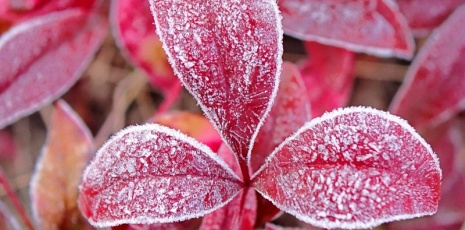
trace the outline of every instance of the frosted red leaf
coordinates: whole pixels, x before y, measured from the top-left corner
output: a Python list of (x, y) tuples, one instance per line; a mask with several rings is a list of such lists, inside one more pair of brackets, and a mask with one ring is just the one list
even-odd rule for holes
[(208, 119), (201, 115), (190, 112), (184, 112), (179, 111), (175, 112), (169, 112), (158, 115), (151, 118), (149, 122), (151, 122), (166, 126), (170, 128), (178, 130), (183, 133), (197, 140), (206, 145), (215, 152), (219, 149), (222, 142), (221, 138)]
[(120, 48), (125, 56), (136, 66), (144, 70), (147, 74), (152, 84), (157, 88), (161, 89), (165, 95), (178, 81), (173, 72), (162, 47), (162, 44), (155, 32), (155, 28), (152, 15), (150, 11), (150, 6), (148, 0), (119, 0), (111, 2), (112, 6), (111, 17), (113, 34)]
[(105, 18), (97, 14), (89, 14), (79, 9), (71, 9), (42, 16), (15, 26), (0, 37), (0, 128), (10, 124), (17, 120), (34, 112), (44, 105), (49, 103), (67, 91), (80, 77), (103, 40), (106, 34), (107, 23)]
[(403, 119), (375, 109), (353, 107), (337, 110), (326, 114), (307, 123), (298, 131), (282, 143), (270, 156), (265, 164), (253, 178), (253, 186), (266, 198), (272, 201), (276, 206), (303, 221), (322, 228), (371, 228), (386, 222), (434, 214), (438, 207), (441, 173), (437, 157), (426, 142)]
[(433, 126), (442, 122), (446, 121), (454, 116), (460, 111), (465, 110), (465, 38), (465, 30), (462, 29), (465, 18), (465, 5), (457, 9), (429, 38), (413, 62), (408, 71), (403, 84), (393, 101), (390, 108), (391, 112), (404, 118), (417, 129), (422, 129), (429, 125)]
[(281, 68), (282, 41), (282, 33), (277, 6), (275, 0), (264, 0), (250, 1), (246, 0), (230, 1), (216, 1), (202, 0), (186, 1), (150, 0), (158, 33), (161, 39), (175, 73), (180, 78), (184, 85), (193, 95), (202, 108), (206, 115), (213, 123), (236, 155), (244, 162), (260, 127), (266, 115), (270, 109), (279, 84), (279, 72)]
[(259, 132), (255, 141), (254, 147), (249, 157), (250, 161), (250, 166), (253, 172), (257, 171), (258, 169), (263, 163), (265, 159), (282, 141), (300, 128), (303, 124), (311, 119), (310, 104), (306, 95), (307, 91), (302, 78), (297, 68), (293, 63), (285, 62), (282, 66), (279, 89), (272, 108), (262, 127)]
[(409, 26), (415, 34), (420, 36), (425, 35), (437, 27), (456, 9), (462, 4), (465, 3), (465, 0), (445, 0), (441, 1), (433, 0), (396, 0), (400, 10), (404, 15), (408, 22)]
[(342, 2), (338, 0), (279, 0), (280, 9), (283, 16), (283, 27), (285, 33), (300, 39), (310, 41), (314, 41), (328, 45), (340, 47), (356, 52), (361, 52), (384, 57), (396, 56), (402, 58), (409, 59), (413, 56), (414, 46), (413, 37), (406, 22), (394, 3), (389, 0), (350, 0)]
[(191, 138), (175, 130), (155, 124), (150, 124), (142, 126), (132, 126), (121, 131), (114, 136), (98, 151), (96, 156), (84, 173), (79, 200), (79, 206), (83, 215), (87, 218), (92, 225), (99, 227), (115, 226), (121, 224), (145, 224), (174, 222), (199, 217), (222, 207), (235, 197), (244, 185), (226, 164), (206, 146)]
[(81, 181), (81, 176), (87, 164), (94, 152), (93, 144), (93, 140), (90, 132), (79, 116), (63, 101), (58, 101), (55, 105), (52, 115), (48, 132), (47, 141), (42, 149), (40, 158), (37, 162), (35, 171), (32, 177), (30, 191), (32, 211), (40, 229), (70, 229), (85, 226), (87, 222), (81, 218), (80, 212), (77, 206), (78, 190), (78, 186)]
[(345, 106), (348, 101), (351, 94), (354, 77), (353, 69), (355, 62), (355, 53), (344, 49), (325, 45), (314, 42), (304, 42), (305, 47), (308, 57), (300, 66), (300, 72), (305, 83), (307, 89), (306, 93), (310, 101), (312, 109), (312, 117), (319, 117), (325, 112)]
[(253, 229), (255, 223), (257, 203), (255, 190), (252, 188), (246, 188), (241, 191), (234, 199), (225, 206), (207, 215), (203, 219), (201, 227), (200, 225), (200, 230), (223, 230), (225, 229), (232, 230)]

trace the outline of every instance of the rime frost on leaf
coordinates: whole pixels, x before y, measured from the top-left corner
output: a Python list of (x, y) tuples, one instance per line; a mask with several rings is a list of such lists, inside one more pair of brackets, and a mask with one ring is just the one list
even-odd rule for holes
[[(170, 128), (175, 129), (195, 139), (208, 146), (211, 150), (215, 152), (219, 149), (222, 142), (221, 138), (208, 119), (201, 115), (189, 112), (182, 112), (179, 111), (175, 112), (169, 112), (158, 115), (151, 118), (149, 122), (151, 122), (166, 126)], [(234, 156), (231, 157), (234, 159)]]
[(77, 207), (78, 187), (81, 181), (81, 176), (94, 151), (92, 139), (90, 132), (78, 115), (63, 101), (58, 101), (54, 107), (48, 134), (47, 141), (42, 150), (40, 159), (37, 163), (35, 172), (32, 177), (30, 194), (32, 210), (35, 218), (41, 229), (69, 229), (82, 227), (86, 225), (85, 221), (81, 219), (81, 215)]
[(306, 93), (310, 101), (312, 110), (312, 117), (316, 117), (320, 116), (325, 112), (331, 111), (334, 109), (342, 107), (348, 102), (351, 92), (354, 76), (353, 71), (355, 59), (355, 53), (339, 48), (325, 45), (314, 42), (306, 42), (304, 43), (308, 58), (300, 65), (300, 72), (305, 83), (307, 89)]
[(303, 124), (311, 119), (310, 104), (306, 95), (307, 90), (296, 66), (291, 63), (284, 63), (282, 69), (279, 89), (272, 108), (263, 126), (260, 130), (255, 141), (254, 147), (249, 157), (250, 161), (250, 166), (253, 172), (257, 171), (259, 167), (263, 164), (266, 157), (287, 137), (299, 129)]
[(405, 21), (395, 5), (389, 0), (351, 0), (342, 2), (338, 0), (280, 0), (279, 3), (281, 12), (283, 16), (283, 26), (285, 33), (303, 40), (314, 41), (333, 46), (341, 47), (353, 51), (366, 53), (384, 57), (394, 56), (409, 59), (413, 56), (414, 46), (413, 38)]
[(234, 199), (225, 206), (205, 216), (203, 219), (202, 225), (200, 226), (200, 230), (222, 230), (226, 229), (231, 230), (253, 229), (255, 223), (257, 203), (256, 191), (252, 188), (246, 188), (241, 191)]
[(465, 3), (465, 0), (444, 0), (440, 1), (434, 0), (396, 0), (400, 10), (406, 18), (410, 27), (416, 35), (424, 35), (426, 34), (438, 26), (456, 9), (462, 4)]
[(0, 128), (10, 124), (20, 118), (38, 110), (42, 106), (49, 103), (60, 96), (74, 84), (81, 75), (105, 37), (107, 25), (106, 19), (96, 13), (90, 14), (78, 9), (71, 9), (39, 17), (15, 26), (0, 37)]
[(142, 126), (133, 126), (121, 131), (108, 141), (98, 152), (95, 158), (85, 171), (79, 199), (79, 206), (84, 216), (94, 225), (100, 227), (113, 226), (125, 223), (132, 224), (144, 224), (173, 222), (202, 216), (221, 207), (234, 198), (244, 185), (224, 162), (206, 146), (191, 138), (177, 131), (154, 124)]
[(391, 105), (390, 111), (395, 114), (407, 119), (416, 129), (422, 129), (429, 125), (434, 125), (446, 121), (465, 108), (465, 38), (465, 31), (462, 24), (465, 20), (465, 5), (457, 9), (438, 29), (434, 31), (421, 50), (410, 67), (403, 84), (393, 101)]
[(365, 108), (348, 108), (328, 113), (306, 124), (292, 136), (285, 140), (272, 154), (264, 165), (253, 178), (253, 185), (265, 198), (269, 199), (281, 209), (312, 225), (325, 228), (370, 228), (385, 222), (432, 214), (436, 212), (439, 196), (441, 173), (438, 160), (428, 144), (404, 121), (399, 118), (377, 110)]
[(169, 64), (161, 43), (158, 37), (154, 32), (155, 28), (150, 10), (149, 2), (146, 0), (116, 0), (112, 2), (112, 11), (111, 16), (113, 32), (120, 48), (128, 59), (137, 66), (143, 69), (147, 74), (152, 84), (156, 87), (162, 90), (165, 95), (178, 81)]
[(235, 154), (239, 156), (241, 161), (245, 161), (248, 152), (267, 113), (271, 108), (272, 102), (277, 90), (281, 65), (282, 46), (281, 42), (282, 36), (277, 6), (275, 0), (261, 0), (251, 1), (247, 0), (229, 1), (198, 0), (190, 1), (150, 0), (158, 33), (162, 41), (176, 75), (180, 78), (184, 85), (194, 96), (207, 116), (214, 124)]

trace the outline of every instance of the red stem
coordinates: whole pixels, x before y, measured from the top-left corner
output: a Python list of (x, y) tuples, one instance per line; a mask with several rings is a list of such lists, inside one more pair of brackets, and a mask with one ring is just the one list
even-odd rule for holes
[(16, 209), (26, 226), (29, 230), (33, 230), (35, 228), (34, 227), (31, 220), (27, 214), (20, 200), (14, 191), (14, 190), (10, 184), (4, 173), (3, 169), (0, 168), (0, 182), (5, 190), (8, 196), (12, 202)]
[(180, 81), (177, 81), (171, 88), (168, 92), (165, 93), (164, 98), (162, 102), (155, 113), (155, 116), (163, 113), (167, 111), (174, 103), (179, 97), (181, 92), (182, 86)]

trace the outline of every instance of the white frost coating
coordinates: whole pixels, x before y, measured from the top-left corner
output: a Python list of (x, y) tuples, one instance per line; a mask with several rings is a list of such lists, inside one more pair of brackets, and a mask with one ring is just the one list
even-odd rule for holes
[[(276, 43), (278, 47), (277, 53), (276, 64), (277, 71), (274, 75), (274, 85), (265, 110), (264, 109), (263, 117), (260, 118), (249, 140), (246, 158), (248, 158), (252, 150), (254, 142), (258, 134), (260, 128), (263, 124), (267, 115), (271, 109), (278, 90), (279, 82), (279, 77), (281, 69), (283, 48), (282, 43), (283, 29), (282, 31), (281, 17), (276, 2), (271, 0), (263, 0), (264, 3), (272, 7), (276, 21), (276, 26), (277, 32)], [(184, 62), (185, 61), (183, 55), (177, 56), (171, 52), (169, 52), (169, 48), (167, 44), (166, 39), (163, 35), (162, 27), (156, 15), (157, 11), (155, 4), (155, 0), (149, 0), (156, 27), (156, 31), (160, 38), (162, 45), (168, 56), (168, 60), (172, 67), (175, 74), (194, 97), (201, 107), (205, 115), (212, 123), (215, 128), (220, 134), (225, 133), (219, 126), (220, 122), (225, 124), (225, 121), (220, 121), (214, 118), (218, 115), (212, 113), (212, 109), (205, 105), (200, 99), (200, 97), (185, 81), (180, 71), (176, 66), (176, 59), (179, 59)], [(197, 34), (194, 34), (194, 39), (196, 43), (203, 42)], [(228, 145), (230, 147), (231, 142), (229, 138), (221, 135), (223, 139)], [(173, 46), (175, 52), (182, 53), (179, 47)], [(244, 82), (248, 82), (247, 76), (244, 76)], [(173, 31), (170, 29), (167, 33), (172, 35)], [(199, 78), (195, 74), (191, 74), (193, 78)], [(168, 23), (174, 24), (172, 20), (168, 20)], [(238, 152), (234, 154), (238, 157)], [(208, 80), (209, 76), (204, 77)], [(188, 12), (194, 14), (194, 12)]]
[[(412, 214), (397, 215), (384, 218), (374, 219), (374, 220), (362, 223), (350, 223), (330, 222), (322, 223), (322, 221), (313, 219), (295, 212), (285, 210), (288, 209), (277, 203), (267, 195), (257, 190), (255, 190), (259, 193), (265, 198), (274, 204), (274, 205), (288, 213), (295, 216), (298, 219), (315, 226), (323, 228), (327, 228), (332, 229), (336, 228), (349, 229), (370, 229), (380, 225), (384, 223), (403, 220), (425, 216), (429, 216), (435, 214), (435, 212), (428, 212)], [(325, 218), (326, 213), (318, 213)]]
[(274, 0), (270, 1), (270, 3), (273, 7), (275, 14), (276, 21), (278, 30), (278, 34), (279, 36), (277, 42), (278, 48), (277, 69), (275, 77), (275, 84), (268, 104), (263, 116), (260, 120), (251, 138), (248, 151), (247, 156), (246, 162), (249, 163), (255, 140), (268, 115), (272, 108), (277, 94), (279, 89), (281, 71), (282, 67), (282, 61), (283, 47), (282, 43), (283, 37), (283, 32), (281, 20), (282, 18), (279, 11), (278, 6)]
[[(252, 178), (261, 194), (281, 209), (295, 216), (299, 219), (313, 225), (325, 228), (370, 228), (386, 222), (407, 219), (436, 213), (430, 207), (414, 206), (413, 211), (400, 212), (403, 208), (396, 211), (399, 204), (394, 203), (390, 207), (390, 200), (398, 197), (418, 195), (429, 190), (421, 183), (415, 193), (410, 193), (410, 186), (416, 185), (392, 184), (399, 182), (395, 178), (406, 181), (407, 175), (402, 167), (407, 166), (406, 170), (413, 172), (417, 169), (409, 164), (398, 166), (402, 173), (385, 171), (370, 167), (355, 169), (351, 164), (343, 165), (328, 165), (331, 167), (313, 171), (309, 168), (304, 171), (305, 165), (312, 168), (311, 163), (315, 159), (311, 155), (301, 159), (306, 159), (302, 166), (302, 170), (291, 170), (282, 175), (278, 172), (280, 163), (292, 166), (299, 158), (293, 159), (292, 151), (305, 144), (299, 141), (303, 140), (307, 142), (312, 140), (307, 138), (301, 139), (308, 130), (323, 130), (321, 125), (316, 129), (316, 126), (324, 122), (331, 126), (338, 116), (354, 113), (366, 114), (384, 120), (379, 127), (392, 123), (400, 126), (403, 134), (412, 135), (408, 140), (415, 140), (431, 155), (425, 158), (433, 161), (430, 166), (419, 163), (420, 167), (430, 167), (442, 177), (437, 156), (433, 153), (431, 147), (416, 133), (414, 129), (402, 119), (382, 111), (361, 107), (352, 107), (333, 111), (311, 121), (307, 123), (294, 134), (285, 140), (267, 159), (265, 164)], [(361, 156), (362, 160), (372, 160), (380, 149), (376, 142), (370, 143), (363, 139), (355, 139), (362, 145), (370, 148), (372, 152), (360, 152), (354, 156), (343, 156), (343, 150), (339, 160), (348, 157), (347, 162), (357, 161), (356, 156)], [(344, 147), (343, 137), (337, 142), (323, 135), (319, 137), (332, 144), (344, 148), (350, 148), (350, 145)], [(375, 207), (374, 217), (365, 219), (353, 218), (372, 209), (366, 207)], [(323, 164), (329, 157), (327, 152), (321, 151), (320, 158), (325, 160), (316, 164)], [(283, 193), (284, 197), (279, 196), (280, 192), (267, 192), (268, 187), (272, 189), (277, 188)], [(339, 123), (330, 129), (339, 132), (341, 127)], [(394, 141), (389, 135), (382, 138), (388, 143)], [(307, 186), (313, 186), (308, 193), (301, 193)], [(280, 155), (279, 161), (276, 157), (277, 153), (287, 151), (286, 155)], [(278, 186), (265, 185), (270, 179)], [(291, 157), (287, 163), (282, 161), (289, 153)], [(356, 122), (363, 122), (366, 116), (360, 116)], [(328, 216), (336, 217), (336, 221), (328, 221)], [(391, 209), (385, 213), (381, 208), (386, 206)], [(397, 192), (396, 188), (403, 188), (404, 185), (407, 190)], [(388, 149), (396, 146), (395, 141), (392, 146), (383, 146)], [(302, 203), (302, 199), (309, 200), (309, 203)], [(385, 197), (390, 194), (399, 194), (392, 197)], [(381, 134), (374, 130), (372, 134), (376, 135)], [(340, 148), (336, 149), (335, 152), (341, 152)], [(400, 153), (392, 152), (393, 156)], [(309, 143), (312, 147), (316, 143)], [(282, 150), (286, 145), (286, 151)], [(395, 171), (397, 165), (393, 165)], [(345, 213), (351, 213), (349, 217)], [(351, 123), (355, 125), (360, 123)]]
[[(131, 199), (131, 208), (122, 210), (128, 217), (122, 217), (114, 218), (110, 221), (102, 220), (96, 220), (91, 217), (88, 219), (91, 224), (98, 227), (104, 227), (113, 226), (126, 223), (133, 224), (143, 224), (175, 222), (202, 216), (222, 207), (231, 201), (242, 189), (239, 188), (237, 192), (233, 191), (229, 191), (232, 195), (220, 203), (216, 201), (214, 202), (215, 206), (208, 208), (199, 203), (186, 203), (187, 206), (178, 206), (175, 203), (173, 207), (166, 207), (164, 202), (156, 201), (145, 201), (141, 206), (139, 197), (147, 194), (142, 184), (153, 183), (155, 187), (151, 186), (156, 193), (157, 199), (173, 199), (169, 197), (179, 195), (183, 196), (177, 200), (182, 205), (187, 200), (196, 199), (199, 194), (190, 194), (192, 189), (174, 191), (174, 190), (167, 191), (168, 185), (175, 184), (175, 190), (180, 189), (179, 185), (169, 177), (160, 176), (155, 182), (150, 179), (140, 178), (145, 175), (154, 176), (145, 171), (147, 164), (147, 160), (139, 157), (148, 157), (152, 163), (152, 167), (148, 170), (154, 170), (159, 164), (163, 164), (164, 156), (169, 157), (170, 153), (160, 155), (156, 163), (144, 151), (143, 143), (150, 140), (157, 143), (164, 142), (157, 137), (164, 134), (175, 139), (163, 144), (167, 147), (174, 147), (185, 144), (195, 148), (200, 153), (209, 158), (219, 165), (223, 172), (215, 172), (219, 175), (224, 173), (231, 181), (241, 182), (240, 178), (234, 173), (222, 159), (210, 150), (207, 146), (188, 136), (178, 131), (156, 124), (148, 124), (140, 126), (131, 126), (115, 134), (110, 140), (106, 142), (98, 152), (95, 158), (84, 172), (83, 179), (83, 185), (81, 185), (81, 192), (85, 192), (83, 187), (95, 187), (92, 185), (101, 183), (95, 176), (112, 176), (112, 173), (108, 173), (109, 167), (112, 167), (116, 173), (120, 173), (118, 169), (131, 176), (138, 174), (134, 180), (120, 191), (118, 195), (118, 199)], [(117, 155), (118, 148), (112, 149), (118, 141), (124, 139), (129, 146), (127, 148), (138, 147), (142, 147), (136, 151), (138, 156), (132, 157), (132, 161), (124, 161), (122, 166), (120, 160), (115, 161), (118, 165), (109, 166), (101, 165), (98, 169), (100, 163), (105, 163), (105, 159), (112, 158), (107, 154), (112, 152)], [(201, 158), (194, 158), (191, 166), (209, 173), (215, 169), (208, 167), (205, 162), (197, 161)], [(192, 182), (187, 185), (201, 183), (202, 178), (196, 175), (187, 174), (182, 178), (177, 180)], [(155, 209), (158, 213), (169, 215), (165, 218), (159, 217), (155, 217), (149, 214)], [(218, 181), (214, 182), (208, 182), (204, 186), (214, 185), (216, 188), (224, 182)], [(141, 138), (133, 139), (142, 134), (148, 134), (148, 132), (156, 132), (158, 135), (146, 135), (146, 138)], [(135, 205), (140, 205), (135, 216), (130, 216)], [(215, 195), (211, 200), (228, 194), (216, 194), (220, 191), (213, 191)], [(199, 210), (186, 212), (185, 210), (191, 210), (191, 205), (197, 205)], [(138, 172), (134, 171), (136, 164), (142, 165), (142, 169)], [(97, 198), (95, 202), (98, 204), (105, 202), (105, 198)], [(185, 211), (179, 211), (184, 215), (172, 215), (167, 213), (177, 213), (179, 208)], [(184, 174), (176, 171), (173, 175)], [(141, 213), (141, 209), (146, 211)], [(154, 136), (158, 139), (152, 139)], [(155, 146), (154, 149), (159, 148)]]
[(252, 177), (253, 178), (262, 171), (276, 154), (278, 152), (288, 143), (307, 130), (312, 129), (315, 125), (320, 123), (326, 120), (330, 120), (338, 116), (346, 114), (362, 112), (377, 115), (389, 121), (392, 121), (400, 125), (410, 133), (426, 148), (433, 159), (435, 163), (436, 167), (439, 171), (442, 179), (442, 172), (439, 164), (439, 160), (437, 156), (433, 151), (430, 145), (417, 133), (413, 127), (408, 124), (405, 120), (397, 116), (391, 114), (387, 112), (368, 107), (346, 107), (327, 112), (320, 117), (318, 117), (308, 122), (292, 135), (282, 142), (270, 155), (267, 159), (266, 162)]
[[(443, 36), (453, 33), (456, 35), (457, 31), (449, 32), (450, 28), (450, 24), (455, 25), (461, 22), (460, 14), (465, 12), (465, 6), (461, 6), (448, 18), (443, 22), (441, 26), (434, 30), (416, 56), (410, 67), (409, 67), (402, 84), (398, 92), (393, 99), (388, 110), (393, 113), (398, 114), (402, 100), (408, 100), (407, 95), (410, 92), (416, 77), (417, 73), (423, 66), (431, 56), (432, 52), (442, 54), (445, 52), (439, 52), (433, 49), (444, 50), (444, 46), (442, 49), (438, 48), (438, 43), (450, 43), (450, 39)], [(453, 109), (443, 110), (441, 114), (437, 115), (433, 121), (433, 126), (449, 118), (457, 112)], [(447, 51), (449, 58), (435, 57), (436, 62), (441, 62), (434, 64), (440, 67), (442, 63), (447, 63), (451, 56), (456, 56)], [(465, 100), (463, 100), (454, 106), (460, 108), (465, 108)], [(438, 79), (435, 74), (434, 81), (436, 82)], [(460, 49), (456, 49), (457, 53)]]
[[(229, 174), (239, 181), (242, 181), (236, 173), (228, 166), (226, 162), (222, 159), (207, 146), (193, 138), (186, 135), (176, 130), (161, 125), (155, 124), (146, 124), (144, 125), (140, 125), (130, 126), (120, 131), (107, 141), (100, 149), (97, 153), (95, 159), (88, 165), (92, 165), (109, 145), (113, 144), (116, 140), (121, 139), (124, 135), (140, 131), (153, 131), (166, 134), (187, 143), (203, 152), (217, 163), (223, 167)], [(82, 178), (86, 178), (90, 167), (88, 167), (84, 173)], [(138, 143), (136, 142), (133, 144), (137, 145)]]
[[(58, 97), (68, 90), (74, 83), (82, 73), (91, 61), (91, 58), (104, 39), (106, 32), (106, 21), (98, 15), (93, 15), (88, 20), (93, 22), (92, 27), (87, 24), (82, 29), (71, 41), (67, 41), (64, 45), (56, 46), (54, 51), (44, 56), (50, 59), (54, 55), (56, 59), (61, 59), (64, 53), (69, 54), (71, 48), (65, 46), (69, 43), (83, 43), (79, 41), (85, 40), (87, 44), (85, 47), (81, 48), (81, 52), (75, 55), (72, 60), (77, 62), (67, 66), (68, 70), (61, 65), (53, 65), (53, 71), (62, 73), (68, 75), (66, 79), (60, 74), (60, 82), (54, 74), (41, 79), (41, 76), (52, 73), (50, 61), (45, 61), (41, 59), (34, 59), (30, 69), (25, 72), (26, 76), (20, 75), (21, 78), (17, 79), (11, 84), (9, 88), (0, 94), (0, 128), (12, 123), (22, 117), (27, 116)], [(17, 59), (21, 57), (33, 58), (31, 54), (38, 55), (36, 52), (40, 52), (41, 47), (35, 47), (23, 46), (18, 49), (16, 44), (19, 38), (25, 39), (24, 36), (29, 36), (29, 33), (38, 33), (42, 27), (53, 27), (61, 21), (79, 19), (83, 14), (82, 10), (73, 9), (69, 9), (60, 12), (56, 12), (45, 15), (14, 26), (0, 37), (0, 48), (4, 53), (6, 48), (11, 50), (6, 52), (7, 56), (1, 54), (0, 61), (12, 64), (3, 68), (0, 65), (0, 78), (11, 77), (13, 71), (17, 71), (18, 68), (13, 66), (20, 64)], [(28, 92), (28, 95), (17, 95), (17, 92), (21, 92), (35, 80), (35, 84), (48, 82), (41, 87), (51, 91), (47, 94), (39, 91)], [(19, 51), (22, 54), (12, 58), (9, 54), (14, 51), (17, 55)], [(28, 101), (24, 98), (30, 97), (35, 98)], [(0, 80), (8, 82), (13, 79)], [(31, 75), (35, 75), (35, 79), (31, 79)]]
[(346, 41), (339, 39), (332, 38), (315, 34), (310, 34), (306, 32), (302, 31), (292, 30), (284, 28), (284, 32), (289, 35), (300, 39), (309, 41), (313, 41), (327, 45), (334, 46), (346, 49), (355, 52), (359, 52), (374, 55), (380, 57), (398, 57), (407, 60), (411, 60), (414, 54), (415, 41), (413, 35), (410, 30), (408, 26), (407, 20), (403, 16), (398, 9), (397, 5), (390, 0), (382, 0), (383, 3), (392, 8), (396, 14), (398, 20), (402, 28), (402, 32), (407, 43), (407, 50), (400, 49), (396, 48), (385, 48), (377, 46), (358, 44)]

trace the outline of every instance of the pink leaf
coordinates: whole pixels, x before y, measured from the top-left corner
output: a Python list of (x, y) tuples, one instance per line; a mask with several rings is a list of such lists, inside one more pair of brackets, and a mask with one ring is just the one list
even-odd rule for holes
[(67, 91), (80, 77), (104, 38), (106, 33), (107, 22), (103, 17), (97, 14), (89, 14), (77, 9), (72, 9), (46, 15), (16, 26), (0, 37), (0, 128), (12, 123), (20, 118), (28, 115), (37, 110), (42, 106), (49, 103)]
[(280, 0), (279, 3), (283, 18), (283, 26), (285, 33), (303, 40), (319, 42), (328, 45), (335, 46), (358, 52), (363, 52), (374, 55), (385, 57), (394, 56), (402, 58), (409, 59), (413, 56), (414, 46), (413, 38), (405, 21), (394, 3), (389, 0), (350, 0), (342, 2), (338, 0)]
[(391, 112), (406, 119), (417, 129), (422, 129), (428, 126), (432, 126), (448, 120), (460, 111), (465, 109), (465, 38), (465, 30), (462, 29), (465, 18), (465, 5), (459, 8), (433, 33), (417, 56), (409, 69), (403, 84), (393, 101), (390, 108)]
[(168, 112), (152, 117), (149, 122), (157, 123), (179, 131), (195, 139), (208, 146), (211, 150), (216, 152), (220, 147), (222, 143), (221, 138), (210, 122), (203, 115), (187, 112)]
[(264, 166), (253, 178), (253, 185), (264, 197), (270, 200), (279, 208), (310, 224), (324, 228), (370, 228), (385, 222), (434, 214), (438, 207), (441, 173), (438, 160), (428, 144), (404, 121), (397, 117), (377, 110), (366, 108), (348, 108), (328, 113), (306, 124), (292, 136), (285, 140), (271, 155)]
[(54, 111), (51, 118), (47, 141), (43, 148), (31, 181), (31, 190), (30, 190), (32, 209), (35, 217), (41, 229), (69, 229), (78, 228), (86, 225), (85, 221), (81, 219), (81, 216), (77, 206), (78, 189), (84, 169), (94, 152), (92, 136), (87, 127), (75, 112), (63, 101), (56, 102)]
[(308, 57), (300, 67), (300, 72), (307, 88), (306, 92), (310, 100), (312, 109), (312, 117), (317, 117), (328, 111), (345, 106), (348, 101), (351, 94), (354, 77), (353, 70), (355, 62), (355, 53), (343, 49), (312, 42), (304, 42)]
[(424, 35), (426, 34), (438, 26), (457, 8), (462, 4), (465, 3), (465, 0), (444, 0), (440, 1), (434, 0), (396, 0), (400, 10), (405, 16), (411, 29), (412, 29), (415, 34), (420, 35)]
[(205, 0), (183, 1), (151, 0), (151, 8), (154, 15), (157, 30), (175, 72), (200, 105), (208, 118), (212, 121), (222, 136), (242, 162), (246, 162), (246, 157), (251, 148), (258, 131), (271, 107), (273, 99), (277, 91), (279, 71), (281, 69), (282, 37), (277, 6), (274, 0), (209, 1)]
[(205, 216), (201, 225), (200, 230), (220, 230), (227, 229), (232, 230), (253, 229), (255, 221), (257, 204), (256, 195), (255, 191), (252, 187), (247, 189), (243, 189), (241, 193), (232, 200), (232, 201), (222, 208), (215, 211)]
[(237, 159), (234, 154), (228, 146), (223, 142), (217, 151), (218, 156), (225, 161), (225, 162), (239, 177), (239, 178), (243, 179), (242, 173), (239, 165)]
[(306, 94), (307, 90), (296, 66), (291, 63), (284, 63), (282, 67), (280, 87), (271, 110), (262, 128), (261, 128), (254, 145), (253, 152), (249, 158), (251, 160), (250, 165), (254, 173), (263, 163), (266, 157), (287, 137), (299, 129), (303, 124), (311, 119), (310, 108), (310, 104)]
[(153, 24), (153, 19), (148, 0), (119, 0), (117, 1), (112, 1), (112, 11), (111, 15), (113, 31), (115, 38), (126, 57), (135, 65), (143, 69), (148, 75), (151, 82), (155, 87), (160, 88), (165, 95), (178, 81), (173, 72), (169, 64), (162, 46), (161, 42), (155, 33), (155, 27)]
[(102, 227), (114, 226), (125, 223), (132, 224), (146, 224), (174, 222), (199, 217), (222, 207), (237, 195), (244, 185), (224, 162), (206, 146), (191, 138), (177, 131), (154, 124), (142, 126), (133, 126), (119, 132), (104, 145), (98, 152), (95, 158), (85, 171), (79, 199), (80, 210), (93, 226)]

